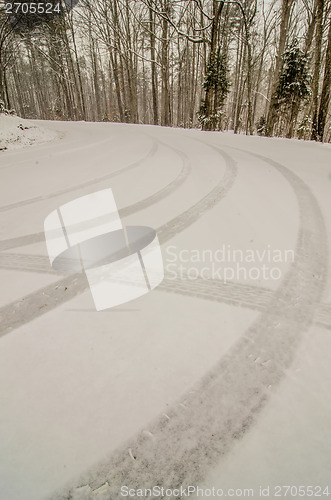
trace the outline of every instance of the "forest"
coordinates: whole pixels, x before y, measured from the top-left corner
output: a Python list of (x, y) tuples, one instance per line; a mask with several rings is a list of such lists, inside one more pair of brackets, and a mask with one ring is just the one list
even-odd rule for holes
[[(8, 13), (8, 7), (14, 8), (14, 2), (0, 2), (0, 108), (30, 119), (103, 121), (150, 124), (174, 127), (197, 128), (208, 131), (232, 130), (236, 133), (253, 134), (331, 142), (330, 96), (331, 90), (331, 0), (79, 0), (75, 0), (51, 0), (47, 3), (60, 5), (60, 13), (51, 15), (31, 12), (14, 15)], [(36, 6), (46, 2), (30, 3)]]

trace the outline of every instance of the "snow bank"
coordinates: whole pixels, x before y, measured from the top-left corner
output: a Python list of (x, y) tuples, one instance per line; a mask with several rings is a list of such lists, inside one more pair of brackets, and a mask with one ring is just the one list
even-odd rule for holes
[(39, 127), (31, 122), (16, 116), (0, 114), (0, 151), (17, 149), (35, 144), (40, 144), (46, 142), (51, 141), (57, 137), (56, 132)]

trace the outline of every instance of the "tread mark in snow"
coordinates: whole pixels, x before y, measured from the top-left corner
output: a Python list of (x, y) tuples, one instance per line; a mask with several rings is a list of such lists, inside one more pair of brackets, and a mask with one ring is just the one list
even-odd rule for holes
[(128, 165), (108, 174), (102, 176), (65, 189), (59, 190), (53, 193), (43, 196), (39, 196), (35, 197), (25, 200), (6, 205), (0, 207), (0, 213), (3, 212), (29, 205), (42, 201), (50, 199), (88, 187), (99, 183), (117, 176), (134, 169), (138, 167), (145, 161), (149, 158), (153, 157), (156, 153), (158, 148), (158, 140), (152, 139), (152, 147), (144, 157)]
[[(51, 310), (81, 293), (88, 288), (88, 283), (86, 277), (81, 274), (75, 274), (58, 281), (26, 296), (4, 307), (0, 308), (0, 337), (10, 332), (14, 329)], [(226, 162), (226, 168), (224, 176), (218, 184), (209, 193), (187, 210), (167, 223), (157, 229), (158, 237), (161, 244), (165, 242), (194, 223), (198, 219), (208, 210), (214, 207), (218, 201), (222, 199), (231, 187), (234, 181), (237, 172), (235, 162), (226, 154), (219, 150), (219, 152)], [(0, 264), (2, 258), (15, 260), (21, 263), (26, 259), (27, 265), (31, 270), (31, 262), (34, 261), (39, 269), (43, 269), (48, 261), (48, 257), (38, 256), (25, 256), (13, 257), (13, 254), (0, 254)], [(181, 174), (178, 176), (180, 185), (189, 173), (189, 163), (185, 161)], [(40, 306), (44, 304), (44, 297), (46, 293), (50, 298), (49, 303), (40, 310)], [(157, 200), (153, 194), (150, 198), (154, 204)], [(63, 288), (69, 289), (67, 293), (63, 294)], [(186, 156), (182, 151), (181, 153), (182, 160)], [(147, 201), (143, 199), (140, 203), (144, 203)], [(164, 196), (162, 191), (160, 197)], [(169, 146), (173, 150), (175, 149)]]
[[(124, 447), (119, 447), (111, 456), (84, 475), (86, 482), (94, 487), (107, 480), (110, 486), (109, 498), (113, 500), (120, 498), (120, 487), (124, 484), (137, 489), (142, 483), (146, 489), (160, 483), (165, 488), (175, 488), (195, 484), (204, 477), (207, 470), (229, 451), (234, 440), (239, 439), (246, 433), (270, 397), (270, 389), (281, 380), (290, 364), (303, 333), (311, 324), (315, 309), (321, 298), (326, 274), (327, 250), (325, 230), (322, 216), (316, 200), (306, 184), (287, 168), (268, 158), (246, 152), (266, 162), (280, 172), (288, 181), (296, 194), (300, 211), (300, 225), (296, 248), (296, 258), (281, 284), (257, 320), (210, 372), (197, 384), (195, 393), (189, 393), (182, 397), (186, 399), (189, 408), (184, 412), (175, 404), (169, 412), (170, 419), (165, 423), (163, 415), (148, 426), (155, 437), (154, 441), (146, 440), (141, 433), (129, 440)], [(126, 451), (128, 446), (136, 449), (138, 458), (133, 463)], [(66, 498), (75, 491), (74, 487), (51, 498), (58, 499)], [(257, 358), (271, 361), (266, 364), (254, 363)], [(315, 280), (314, 275), (321, 278)]]
[[(175, 148), (169, 146), (157, 139), (158, 143), (165, 145), (177, 153), (181, 157), (182, 163), (182, 167), (179, 173), (175, 179), (155, 193), (138, 202), (123, 208), (118, 211), (121, 218), (132, 214), (148, 207), (155, 203), (159, 202), (181, 186), (185, 182), (189, 175), (191, 170), (191, 166), (190, 162), (185, 154)], [(28, 245), (41, 242), (45, 240), (44, 232), (37, 233), (0, 241), (0, 252), (13, 248), (17, 248)], [(153, 147), (146, 157), (130, 165), (130, 169), (140, 164), (151, 156), (155, 155), (157, 148), (156, 141)], [(121, 173), (126, 169), (121, 169), (108, 176)], [(57, 196), (64, 193), (60, 192), (50, 196), (50, 197)], [(106, 179), (102, 178), (96, 179), (98, 183)], [(47, 198), (42, 198), (35, 201), (40, 201)], [(48, 258), (44, 256), (45, 262), (47, 262)], [(77, 188), (70, 188), (69, 192)], [(2, 267), (1, 260), (0, 258), (0, 267)], [(52, 272), (52, 270), (48, 267), (49, 272)], [(14, 207), (10, 205), (11, 208), (18, 208)], [(82, 185), (78, 187), (81, 189)], [(10, 269), (16, 269), (15, 267)]]

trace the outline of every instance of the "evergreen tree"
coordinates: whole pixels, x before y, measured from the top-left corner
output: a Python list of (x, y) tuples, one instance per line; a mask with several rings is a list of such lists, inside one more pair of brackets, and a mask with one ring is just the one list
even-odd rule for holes
[(199, 112), (199, 121), (202, 125), (203, 130), (220, 130), (223, 114), (223, 104), (230, 89), (230, 85), (227, 74), (227, 68), (225, 56), (218, 51), (216, 55), (210, 59), (207, 70), (203, 87), (207, 95), (211, 90), (213, 95), (212, 108), (211, 112), (207, 110), (206, 101), (202, 102)]
[(298, 46), (297, 40), (294, 41), (284, 54), (284, 64), (282, 72), (280, 76), (276, 92), (277, 102), (277, 111), (287, 117), (287, 137), (292, 137), (294, 132), (298, 114), (302, 103), (308, 98), (311, 92), (310, 89), (311, 77), (308, 70), (308, 61), (306, 55)]
[(261, 116), (259, 120), (257, 121), (256, 126), (256, 130), (258, 135), (263, 136), (265, 135), (266, 125), (266, 120), (265, 116)]

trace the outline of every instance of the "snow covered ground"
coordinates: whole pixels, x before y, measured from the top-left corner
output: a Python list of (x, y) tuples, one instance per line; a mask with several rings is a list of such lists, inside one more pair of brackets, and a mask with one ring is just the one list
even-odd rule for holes
[[(250, 487), (256, 499), (261, 497), (260, 488), (270, 488), (268, 497), (286, 496), (279, 485), (324, 487), (330, 485), (331, 460), (331, 370), (329, 360), (331, 344), (331, 283), (330, 276), (331, 196), (331, 146), (299, 141), (120, 124), (32, 122), (46, 136), (55, 140), (19, 150), (1, 152), (0, 261), (1, 294), (0, 315), (0, 441), (0, 500), (83, 499), (119, 499), (126, 491), (123, 486), (131, 487), (132, 498), (141, 498), (140, 490), (156, 486), (170, 489), (162, 498), (185, 498), (185, 494), (169, 491), (198, 485), (207, 495), (212, 487), (230, 497), (233, 488), (239, 498)], [(97, 313), (84, 277), (57, 275), (49, 265), (43, 232), (43, 220), (51, 211), (69, 200), (111, 186), (124, 224), (151, 226), (157, 230), (163, 253), (166, 276), (164, 282), (151, 293), (116, 308)], [(300, 498), (309, 498), (311, 490), (303, 489)]]
[(39, 127), (36, 123), (32, 123), (29, 121), (16, 116), (1, 114), (0, 112), (0, 151), (17, 149), (34, 144), (39, 144), (54, 140), (58, 135), (57, 133), (43, 127)]

